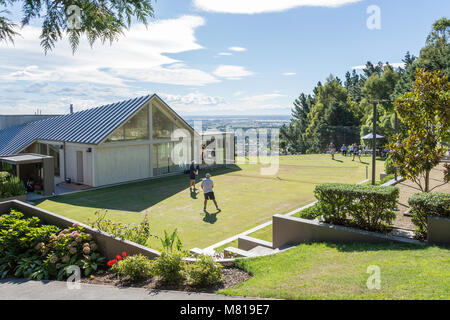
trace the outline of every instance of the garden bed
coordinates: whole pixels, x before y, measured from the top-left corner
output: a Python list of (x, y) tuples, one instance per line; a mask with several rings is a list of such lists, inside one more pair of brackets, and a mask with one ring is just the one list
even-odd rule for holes
[(211, 287), (202, 287), (190, 285), (189, 283), (183, 283), (175, 285), (166, 284), (159, 279), (155, 278), (139, 282), (134, 282), (124, 281), (118, 278), (114, 272), (108, 271), (100, 274), (96, 274), (91, 277), (85, 278), (82, 279), (82, 283), (92, 284), (109, 285), (120, 287), (127, 287), (142, 288), (152, 290), (172, 290), (194, 292), (199, 292), (212, 293), (221, 290), (230, 288), (242, 282), (249, 280), (252, 276), (250, 274), (236, 267), (224, 267), (222, 270), (223, 281)]

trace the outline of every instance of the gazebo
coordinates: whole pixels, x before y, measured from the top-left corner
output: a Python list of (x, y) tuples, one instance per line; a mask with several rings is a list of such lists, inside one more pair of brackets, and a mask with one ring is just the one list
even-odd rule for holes
[[(373, 133), (370, 133), (362, 137), (363, 140), (372, 140), (373, 138)], [(377, 134), (375, 135), (376, 139), (381, 139), (385, 137)]]

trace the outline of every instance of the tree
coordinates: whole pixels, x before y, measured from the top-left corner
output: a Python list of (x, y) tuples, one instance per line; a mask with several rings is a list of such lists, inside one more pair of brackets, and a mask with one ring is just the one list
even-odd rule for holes
[[(111, 43), (121, 35), (125, 29), (130, 28), (132, 18), (147, 25), (149, 18), (153, 17), (153, 8), (150, 0), (76, 0), (72, 1), (60, 0), (56, 1), (26, 0), (0, 0), (0, 5), (4, 7), (22, 2), (22, 14), (21, 26), (29, 25), (32, 19), (42, 18), (41, 45), (46, 53), (54, 48), (56, 42), (62, 39), (66, 33), (73, 51), (78, 47), (81, 36), (85, 35), (91, 46), (98, 40)], [(0, 42), (13, 42), (15, 37), (20, 34), (16, 31), (18, 26), (3, 15), (8, 14), (5, 10), (0, 12)], [(75, 12), (79, 7), (79, 15), (74, 16)], [(73, 19), (76, 19), (76, 24), (72, 25)]]
[(421, 49), (420, 56), (416, 60), (414, 56), (410, 57), (408, 53), (404, 61), (406, 64), (401, 77), (396, 86), (394, 96), (398, 97), (411, 90), (411, 86), (415, 79), (416, 71), (417, 68), (423, 69), (429, 72), (440, 70), (443, 75), (450, 76), (450, 46), (449, 42), (450, 36), (450, 19), (442, 18), (434, 23), (432, 30), (428, 36), (425, 47)]
[(283, 125), (280, 129), (280, 136), (285, 144), (284, 143), (284, 148), (288, 150), (289, 152), (294, 153), (300, 152), (305, 154), (307, 147), (307, 145), (302, 136), (309, 124), (308, 115), (312, 106), (314, 102), (314, 98), (310, 95), (306, 95), (302, 93), (294, 102), (294, 107), (292, 110), (292, 118), (288, 126)]
[(450, 125), (450, 84), (448, 80), (448, 76), (441, 76), (441, 71), (428, 72), (417, 68), (416, 73), (416, 79), (412, 86), (412, 90), (401, 97), (396, 99), (395, 103), (395, 107), (401, 119), (407, 126), (409, 130), (407, 134), (401, 133), (394, 137), (395, 142), (389, 145), (390, 155), (392, 157), (394, 164), (399, 170), (402, 176), (416, 183), (423, 192), (430, 192), (429, 181), (430, 170), (438, 164), (444, 155), (445, 149), (441, 143), (444, 137), (449, 135)]
[(355, 139), (359, 141), (359, 134), (358, 121), (354, 115), (353, 104), (354, 104), (348, 96), (347, 90), (344, 88), (336, 77), (330, 75), (324, 85), (317, 87), (317, 93), (316, 100), (308, 116), (309, 123), (308, 127), (303, 135), (303, 140), (308, 142), (308, 148), (307, 152), (312, 153), (316, 153), (323, 152), (332, 141), (335, 145), (342, 144), (346, 144)]

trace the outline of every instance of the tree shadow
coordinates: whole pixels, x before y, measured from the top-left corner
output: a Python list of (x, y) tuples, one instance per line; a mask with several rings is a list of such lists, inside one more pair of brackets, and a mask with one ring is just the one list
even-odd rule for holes
[(327, 247), (336, 249), (341, 252), (362, 252), (375, 251), (398, 250), (424, 250), (428, 248), (425, 244), (419, 245), (421, 244), (408, 244), (392, 242), (393, 243), (325, 243)]
[[(72, 206), (90, 208), (94, 211), (100, 209), (134, 212), (141, 212), (188, 188), (190, 179), (188, 174), (177, 174), (177, 175), (161, 177), (138, 182), (132, 182), (119, 185), (80, 192), (57, 196), (50, 198), (35, 201), (35, 206), (47, 200), (58, 203), (65, 204)], [(208, 168), (202, 169), (198, 177), (197, 182), (209, 171), (214, 176), (218, 176), (242, 170), (238, 165), (228, 165), (224, 167)], [(192, 193), (190, 197), (195, 197)], [(65, 212), (59, 212), (61, 215)]]
[(220, 210), (214, 213), (210, 213), (206, 210), (204, 210), (205, 215), (203, 219), (203, 221), (207, 223), (214, 224), (217, 220), (217, 214), (220, 213)]

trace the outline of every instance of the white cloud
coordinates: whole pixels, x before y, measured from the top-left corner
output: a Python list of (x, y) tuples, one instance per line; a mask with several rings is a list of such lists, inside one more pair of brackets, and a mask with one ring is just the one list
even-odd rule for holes
[[(399, 63), (390, 63), (388, 64), (394, 68), (397, 68), (402, 67), (402, 69), (405, 65), (404, 61)], [(359, 65), (357, 66), (353, 66), (352, 69), (361, 70), (365, 69), (366, 67), (366, 65)], [(382, 65), (385, 66), (386, 66), (386, 64)]]
[(250, 71), (245, 68), (246, 67), (231, 65), (221, 65), (212, 73), (218, 77), (227, 79), (232, 80), (238, 80), (244, 77), (249, 76), (254, 74)]
[(292, 76), (297, 74), (294, 72), (284, 72), (286, 73), (282, 73), (282, 75), (287, 76)]
[(230, 51), (241, 52), (247, 51), (247, 49), (243, 47), (242, 47), (233, 46), (228, 48)]
[(233, 54), (229, 52), (221, 52), (217, 54), (220, 56), (230, 56)]
[(164, 55), (202, 49), (195, 36), (195, 29), (205, 24), (204, 18), (197, 16), (184, 16), (174, 19), (161, 20), (151, 23), (147, 28), (141, 24), (133, 25), (119, 40), (110, 46), (96, 43), (92, 50), (86, 40), (82, 42), (73, 56), (67, 40), (58, 43), (55, 49), (46, 56), (42, 52), (39, 42), (40, 29), (36, 27), (26, 27), (21, 30), (22, 37), (18, 37), (14, 47), (4, 43), (0, 44), (0, 59), (9, 61), (13, 65), (18, 65), (17, 70), (5, 69), (0, 69), (0, 81), (15, 80), (71, 82), (86, 82), (124, 86), (133, 81), (140, 81), (182, 85), (202, 85), (219, 82), (214, 76), (204, 71), (187, 66), (180, 61)]
[(337, 7), (353, 3), (359, 2), (362, 0), (275, 0), (277, 1), (269, 0), (226, 0), (228, 1), (220, 0), (194, 0), (194, 6), (202, 10), (210, 12), (230, 13), (235, 14), (252, 14), (272, 12), (281, 12), (298, 7), (305, 6), (328, 7)]
[(246, 101), (256, 103), (258, 103), (272, 100), (277, 98), (284, 97), (286, 96), (278, 93), (273, 93), (271, 94), (265, 94), (249, 96), (242, 98), (239, 100)]
[(223, 97), (210, 96), (203, 93), (198, 92), (191, 93), (184, 95), (176, 95), (163, 93), (159, 94), (167, 103), (177, 105), (199, 105), (203, 106), (207, 105), (212, 106), (210, 105), (215, 105), (226, 102)]

